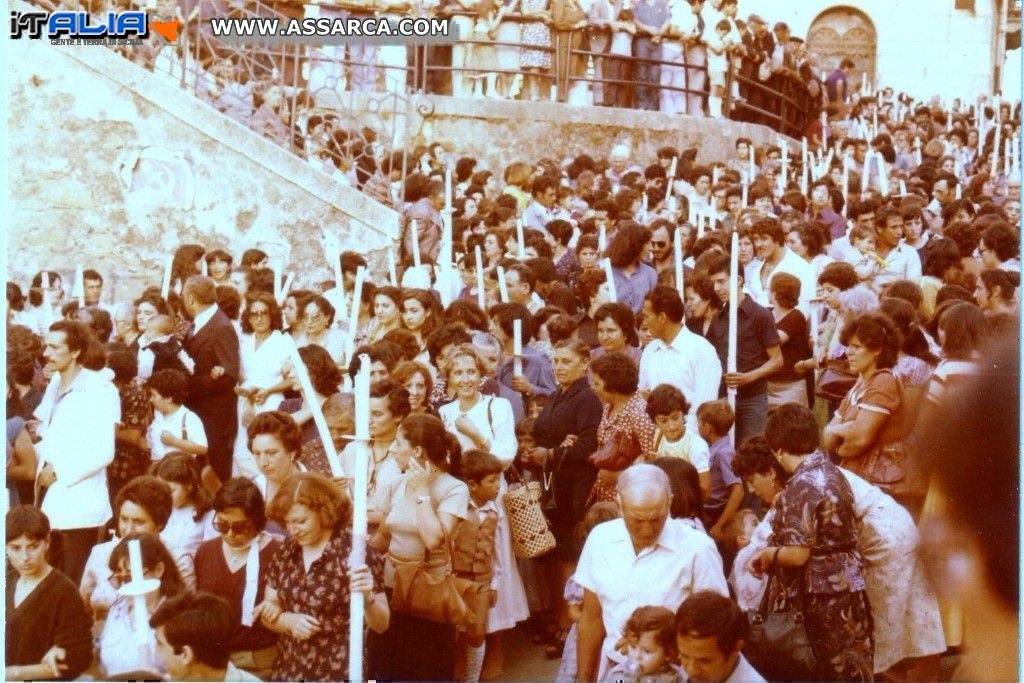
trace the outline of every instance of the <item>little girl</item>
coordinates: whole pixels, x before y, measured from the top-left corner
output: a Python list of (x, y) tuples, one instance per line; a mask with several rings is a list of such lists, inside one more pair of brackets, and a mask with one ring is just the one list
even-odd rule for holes
[(205, 540), (218, 536), (212, 526), (213, 513), (210, 507), (210, 498), (201, 483), (200, 473), (193, 457), (184, 453), (177, 452), (169, 454), (151, 467), (151, 473), (167, 483), (171, 489), (173, 506), (170, 517), (165, 527), (161, 532), (161, 540), (174, 552), (188, 555), (193, 558), (200, 544)]
[(505, 11), (495, 0), (482, 0), (477, 7), (477, 16), (473, 28), (472, 39), (474, 43), (471, 51), (472, 59), (466, 63), (471, 63), (477, 70), (470, 76), (474, 81), (473, 96), (494, 98), (499, 97), (496, 87), (498, 63), (497, 51), (493, 43), (497, 34), (497, 30)]
[(686, 679), (682, 671), (672, 663), (676, 658), (675, 616), (672, 611), (660, 606), (644, 606), (636, 609), (626, 623), (623, 637), (618, 649), (626, 654), (626, 659), (607, 672), (604, 680), (610, 682), (674, 683)]

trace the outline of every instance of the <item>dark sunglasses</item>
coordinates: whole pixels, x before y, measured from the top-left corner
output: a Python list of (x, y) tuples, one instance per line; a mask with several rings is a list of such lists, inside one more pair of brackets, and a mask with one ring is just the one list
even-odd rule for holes
[(658, 247), (658, 248), (667, 246), (669, 243), (666, 241), (653, 241), (653, 240), (649, 243), (654, 247)]
[(237, 522), (228, 522), (215, 518), (213, 522), (213, 527), (218, 533), (225, 534), (233, 533), (237, 535), (242, 535), (248, 533), (251, 529), (251, 524), (248, 520)]

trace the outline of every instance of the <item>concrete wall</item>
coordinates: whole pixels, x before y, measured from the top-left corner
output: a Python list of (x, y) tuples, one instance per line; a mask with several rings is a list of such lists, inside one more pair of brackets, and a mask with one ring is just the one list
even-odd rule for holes
[(320, 230), (335, 237), (344, 248), (367, 252), (383, 249), (398, 233), (398, 214), (337, 183), (294, 156), (177, 89), (174, 85), (100, 46), (53, 47), (44, 41), (11, 41), (8, 74), (10, 84), (8, 169), (10, 178), (8, 276), (22, 284), (36, 268), (46, 267), (66, 274), (65, 288), (70, 295), (70, 278), (77, 263), (98, 269), (108, 281), (106, 301), (136, 294), (147, 284), (160, 284), (164, 256), (180, 244), (194, 242), (240, 254), (247, 247), (263, 248), (292, 269), (329, 276)]
[(980, 93), (991, 91), (994, 59), (995, 27), (998, 19), (995, 0), (976, 0), (974, 12), (954, 9), (954, 0), (853, 0), (846, 2), (831, 0), (743, 0), (740, 5), (742, 19), (756, 12), (772, 25), (779, 20), (787, 22), (795, 36), (804, 37), (816, 17), (832, 7), (852, 7), (866, 14), (874, 24), (878, 40), (877, 64), (879, 84), (925, 98), (939, 94), (949, 103), (956, 96), (972, 103)]

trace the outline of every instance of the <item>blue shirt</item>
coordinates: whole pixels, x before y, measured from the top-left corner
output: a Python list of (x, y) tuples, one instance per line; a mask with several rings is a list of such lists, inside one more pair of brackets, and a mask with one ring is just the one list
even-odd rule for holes
[(731, 486), (741, 483), (741, 479), (732, 472), (732, 463), (735, 452), (727, 435), (711, 445), (709, 453), (711, 481), (711, 492), (705, 504), (705, 509), (709, 516), (713, 518), (719, 516), (724, 509), (729, 496)]
[(617, 301), (629, 306), (635, 315), (639, 314), (642, 309), (644, 301), (648, 293), (656, 287), (658, 278), (657, 271), (649, 265), (641, 262), (635, 272), (628, 276), (619, 268), (613, 267), (612, 269)]
[[(523, 347), (522, 363), (523, 367), (523, 374), (534, 388), (534, 394), (547, 396), (552, 394), (556, 391), (557, 387), (550, 359), (543, 353), (526, 343)], [(499, 369), (497, 375), (498, 381), (508, 387), (512, 386), (514, 375), (514, 359), (508, 356)]]

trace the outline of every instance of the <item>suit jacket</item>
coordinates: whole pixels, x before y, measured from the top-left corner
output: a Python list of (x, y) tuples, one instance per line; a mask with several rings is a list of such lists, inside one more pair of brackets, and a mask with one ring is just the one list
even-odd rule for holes
[[(232, 440), (237, 432), (237, 400), (233, 390), (238, 383), (240, 375), (239, 339), (230, 319), (219, 309), (206, 325), (196, 333), (191, 331), (186, 337), (184, 348), (196, 363), (190, 381), (187, 407), (195, 412), (202, 421), (212, 448), (215, 440), (224, 439)], [(211, 369), (217, 366), (224, 368), (225, 374), (216, 379), (210, 378)]]

